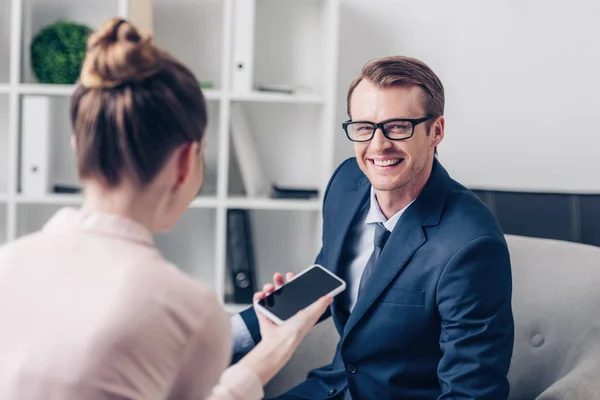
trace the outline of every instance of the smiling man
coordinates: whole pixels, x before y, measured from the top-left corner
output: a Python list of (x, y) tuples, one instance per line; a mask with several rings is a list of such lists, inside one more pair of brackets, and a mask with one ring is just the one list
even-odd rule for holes
[[(348, 121), (341, 125), (354, 146), (355, 156), (340, 165), (329, 182), (323, 205), (323, 244), (316, 261), (347, 280), (348, 290), (337, 297), (328, 314), (332, 316), (341, 338), (331, 364), (310, 372), (307, 380), (281, 397), (288, 399), (506, 399), (509, 392), (507, 376), (513, 349), (514, 327), (511, 305), (512, 284), (509, 254), (502, 232), (490, 211), (475, 195), (450, 177), (436, 157), (437, 147), (444, 137), (444, 88), (435, 73), (421, 61), (405, 57), (392, 57), (370, 61), (350, 86), (347, 98)], [(245, 351), (261, 339), (256, 318), (252, 309), (233, 319), (237, 351)]]

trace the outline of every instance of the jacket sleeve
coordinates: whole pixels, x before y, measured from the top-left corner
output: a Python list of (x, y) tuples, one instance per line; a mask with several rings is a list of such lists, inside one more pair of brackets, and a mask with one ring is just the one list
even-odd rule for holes
[[(260, 329), (258, 320), (255, 311), (253, 307), (249, 307), (249, 308), (241, 312), (240, 314), (250, 334), (255, 345), (259, 343), (261, 339)], [(319, 323), (325, 320), (331, 316), (329, 307), (320, 319), (316, 322)], [(315, 261), (315, 264), (322, 264), (322, 250), (321, 250)], [(239, 360), (241, 354), (236, 354), (234, 360), (235, 361)]]
[(437, 289), (437, 304), (441, 319), (440, 347), (443, 355), (438, 366), (438, 375), (442, 391), (441, 396), (437, 399), (478, 399), (503, 400), (508, 398), (509, 386), (507, 376), (513, 351), (514, 327), (511, 303), (512, 293), (512, 283), (510, 259), (506, 243), (499, 238), (487, 237), (480, 237), (468, 243), (452, 256), (441, 274)]
[[(261, 338), (258, 321), (253, 307), (250, 307), (240, 313), (240, 314), (250, 334), (255, 345), (260, 342)], [(339, 172), (346, 166), (350, 164), (354, 158), (348, 158), (337, 167), (329, 181), (325, 190), (323, 200), (323, 206), (322, 208), (324, 211), (329, 191)], [(323, 264), (323, 249), (321, 248), (319, 253), (315, 260), (315, 264)], [(329, 308), (319, 320), (318, 323), (323, 321), (331, 316), (331, 312)], [(241, 358), (241, 354), (234, 354), (234, 363)], [(322, 218), (326, 218), (324, 214)]]

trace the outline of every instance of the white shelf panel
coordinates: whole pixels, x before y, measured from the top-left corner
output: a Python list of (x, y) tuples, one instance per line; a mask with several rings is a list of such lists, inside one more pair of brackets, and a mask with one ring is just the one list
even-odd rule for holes
[(20, 84), (18, 87), (18, 93), (25, 95), (37, 95), (60, 96), (68, 96), (72, 95), (75, 87), (74, 85), (54, 84)]
[(214, 101), (219, 100), (221, 100), (222, 96), (222, 92), (218, 90), (212, 89), (202, 89), (202, 93), (204, 94), (206, 100)]
[(292, 94), (268, 92), (263, 92), (253, 91), (255, 92), (243, 93), (233, 93), (229, 95), (229, 98), (234, 101), (257, 102), (266, 102), (306, 104), (324, 104), (326, 99), (322, 96), (317, 94), (305, 93)]
[[(18, 92), (23, 95), (37, 95), (60, 96), (72, 96), (76, 85), (47, 84), (20, 84), (18, 87)], [(207, 100), (220, 100), (222, 95), (220, 91), (212, 89), (203, 89), (202, 92)], [(2, 91), (2, 86), (6, 86), (6, 91), (10, 91), (8, 85), (0, 85), (0, 94)]]
[(17, 197), (17, 204), (29, 204), (34, 205), (38, 204), (55, 205), (80, 205), (83, 201), (83, 196), (78, 194), (47, 194), (49, 195), (41, 196), (19, 195)]
[(0, 94), (7, 93), (11, 92), (10, 91), (10, 88), (8, 84), (0, 84)]
[[(259, 198), (231, 197), (226, 200), (226, 207), (231, 208), (264, 210), (317, 211), (321, 209), (321, 200), (272, 199), (266, 198)], [(71, 205), (80, 204), (83, 202), (83, 196), (79, 194), (50, 194), (43, 196), (38, 196), (18, 195), (15, 201), (19, 204)], [(198, 197), (190, 204), (190, 208), (216, 208), (219, 204), (219, 200), (215, 197), (210, 197)], [(0, 202), (7, 196), (0, 194)]]
[[(17, 204), (30, 204), (34, 205), (36, 204), (59, 205), (70, 205), (81, 204), (83, 201), (83, 196), (79, 194), (50, 194), (43, 196), (39, 196), (17, 195)], [(190, 208), (216, 208), (218, 205), (218, 200), (214, 197), (199, 197), (191, 203)], [(0, 202), (5, 196), (4, 195), (0, 195)]]
[(190, 208), (216, 208), (218, 205), (218, 199), (215, 197), (203, 196), (199, 196), (201, 197), (197, 197), (190, 205)]
[(299, 199), (281, 199), (259, 198), (235, 197), (229, 197), (226, 202), (227, 207), (231, 208), (261, 210), (269, 210), (312, 211), (317, 211), (321, 209), (322, 201), (318, 199), (303, 200)]
[(8, 200), (8, 195), (6, 194), (0, 194), (0, 203), (6, 203)]

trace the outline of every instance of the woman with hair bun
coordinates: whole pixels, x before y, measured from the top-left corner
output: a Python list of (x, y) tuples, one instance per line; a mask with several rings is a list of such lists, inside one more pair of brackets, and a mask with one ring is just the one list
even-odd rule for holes
[[(232, 344), (228, 317), (213, 292), (166, 261), (153, 243), (153, 233), (171, 229), (202, 187), (207, 115), (205, 100), (195, 77), (184, 65), (152, 43), (125, 19), (113, 18), (89, 38), (85, 61), (71, 103), (72, 140), (85, 199), (81, 208), (62, 208), (37, 232), (20, 238), (0, 248), (0, 400), (80, 399), (261, 399), (264, 385), (287, 362), (299, 344), (333, 299), (325, 297), (301, 312), (284, 325), (277, 326), (261, 318), (262, 341), (238, 363), (230, 367)], [(258, 292), (256, 301), (268, 292)]]

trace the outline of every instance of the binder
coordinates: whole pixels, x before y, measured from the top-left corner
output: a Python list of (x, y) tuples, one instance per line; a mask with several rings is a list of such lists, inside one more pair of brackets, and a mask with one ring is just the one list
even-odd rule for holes
[(22, 100), (21, 127), (22, 125), (21, 138), (21, 193), (25, 195), (38, 196), (42, 196), (48, 194), (51, 190), (51, 142), (50, 138), (51, 116), (51, 99), (47, 96), (24, 96)]
[(253, 295), (256, 291), (255, 274), (255, 264), (249, 210), (231, 209), (227, 213), (227, 268), (232, 288), (233, 302), (240, 304), (252, 304)]
[(231, 84), (233, 93), (247, 93), (253, 91), (253, 67), (255, 17), (255, 0), (234, 0), (233, 7), (233, 22), (232, 71), (232, 77)]

